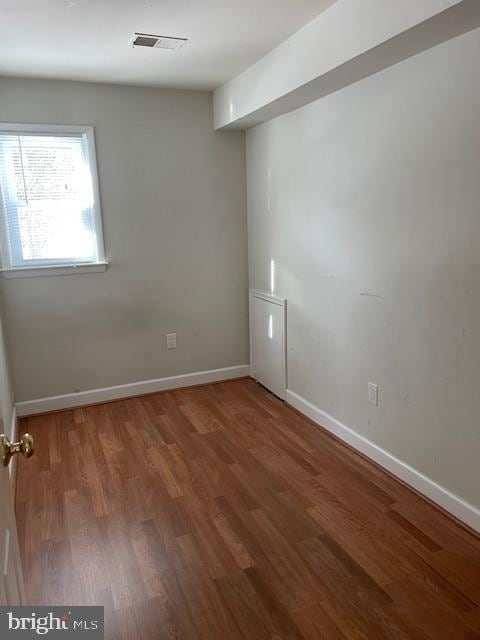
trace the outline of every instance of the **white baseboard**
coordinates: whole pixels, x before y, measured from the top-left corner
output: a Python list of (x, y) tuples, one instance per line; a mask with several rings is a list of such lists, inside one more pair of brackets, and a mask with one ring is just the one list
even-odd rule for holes
[(149, 380), (73, 393), (20, 402), (16, 403), (16, 412), (19, 417), (52, 411), (66, 409), (98, 403), (161, 391), (221, 381), (249, 375), (249, 364), (223, 368)]
[(412, 487), (474, 530), (480, 533), (480, 510), (444, 488), (414, 468), (410, 466), (343, 424), (327, 413), (312, 404), (294, 392), (287, 389), (285, 401), (316, 423), (330, 432), (384, 468), (404, 482)]

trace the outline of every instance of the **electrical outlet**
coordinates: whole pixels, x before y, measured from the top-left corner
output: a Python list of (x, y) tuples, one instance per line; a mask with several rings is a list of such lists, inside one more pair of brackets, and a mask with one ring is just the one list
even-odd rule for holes
[(177, 347), (176, 337), (176, 333), (170, 333), (166, 335), (167, 350), (168, 349), (173, 349)]
[(374, 406), (378, 406), (378, 385), (372, 382), (368, 382), (368, 402)]

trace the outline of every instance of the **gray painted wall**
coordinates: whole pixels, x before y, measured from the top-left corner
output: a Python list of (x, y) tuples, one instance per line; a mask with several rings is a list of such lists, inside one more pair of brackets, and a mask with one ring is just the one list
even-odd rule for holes
[(9, 363), (9, 355), (7, 351), (2, 318), (3, 310), (0, 316), (0, 417), (3, 424), (0, 427), (0, 433), (4, 433), (10, 438), (17, 434), (12, 434), (12, 423), (14, 399), (11, 378)]
[[(94, 125), (106, 249), (110, 265), (106, 272), (7, 280), (1, 282), (6, 331), (11, 348), (15, 398), (19, 401), (154, 378), (248, 363), (248, 340), (244, 133), (240, 132), (213, 132), (211, 94), (65, 82), (4, 79), (0, 79), (0, 122), (22, 122)], [(178, 349), (166, 351), (165, 333), (177, 331)]]
[[(276, 264), (275, 292), (288, 298), (288, 388), (470, 502), (480, 507), (478, 464), (480, 453), (480, 87), (479, 74), (480, 34), (478, 30), (415, 57), (286, 116), (247, 131), (247, 171), (250, 286), (270, 291), (271, 260)], [(379, 408), (367, 404), (367, 381), (379, 384)]]

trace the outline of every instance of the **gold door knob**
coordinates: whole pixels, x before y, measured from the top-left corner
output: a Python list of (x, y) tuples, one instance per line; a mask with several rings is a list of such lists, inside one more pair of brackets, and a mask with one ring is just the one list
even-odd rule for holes
[(5, 434), (0, 434), (0, 458), (4, 466), (8, 465), (12, 456), (20, 452), (27, 458), (31, 457), (34, 452), (34, 442), (33, 438), (29, 433), (25, 433), (20, 440), (20, 441), (12, 443)]

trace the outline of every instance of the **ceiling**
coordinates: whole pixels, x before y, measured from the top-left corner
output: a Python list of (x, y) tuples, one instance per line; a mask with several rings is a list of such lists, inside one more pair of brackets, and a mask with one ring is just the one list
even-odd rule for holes
[[(0, 75), (67, 79), (179, 88), (213, 89), (239, 73), (334, 2), (334, 0), (5, 0), (0, 0)], [(162, 35), (185, 37), (190, 40), (176, 52), (130, 47), (129, 42), (134, 31)]]

